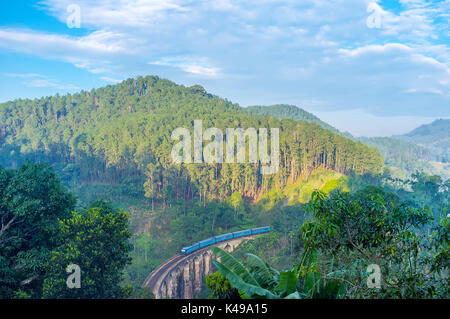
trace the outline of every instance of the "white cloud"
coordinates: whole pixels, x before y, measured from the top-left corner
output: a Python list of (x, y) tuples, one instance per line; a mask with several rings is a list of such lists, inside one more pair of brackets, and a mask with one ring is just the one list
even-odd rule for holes
[[(67, 34), (53, 34), (24, 29), (0, 28), (0, 46), (2, 50), (12, 50), (66, 62), (95, 74), (97, 78), (114, 84), (119, 79), (140, 74), (157, 74), (182, 83), (200, 82), (210, 91), (244, 104), (254, 104), (255, 100), (296, 103), (313, 110), (329, 111), (362, 108), (376, 115), (385, 112), (400, 115), (420, 113), (448, 116), (450, 81), (449, 75), (450, 51), (448, 40), (448, 28), (450, 1), (400, 0), (400, 4), (394, 9), (387, 7), (384, 2), (376, 1), (382, 10), (383, 23), (380, 29), (367, 28), (367, 7), (371, 0), (246, 0), (193, 1), (189, 0), (101, 0), (95, 1), (79, 0), (82, 32), (76, 33), (67, 28)], [(67, 13), (66, 8), (73, 0), (41, 0), (41, 7), (62, 22), (66, 23)]]
[(80, 90), (80, 87), (70, 84), (65, 84), (61, 83), (58, 81), (54, 81), (46, 79), (34, 79), (21, 83), (24, 85), (32, 87), (47, 88), (54, 88), (62, 90), (72, 90), (70, 91), (76, 90)]
[(427, 93), (434, 94), (443, 95), (443, 93), (441, 90), (433, 88), (412, 88), (414, 89), (409, 89), (402, 92), (407, 93)]
[[(186, 13), (190, 9), (181, 4), (188, 1), (170, 0), (131, 0), (127, 1), (117, 0), (103, 0), (99, 1), (79, 0), (76, 3), (80, 6), (81, 12), (81, 24), (91, 27), (114, 29), (126, 27), (136, 28), (137, 27), (147, 27), (151, 25), (155, 25), (160, 21), (164, 19), (166, 12)], [(44, 0), (39, 3), (48, 10), (62, 22), (66, 22), (68, 15), (67, 8), (74, 0)]]
[(71, 91), (76, 90), (80, 90), (81, 88), (75, 85), (62, 83), (60, 81), (51, 79), (44, 75), (36, 73), (2, 73), (3, 77), (4, 76), (25, 79), (27, 80), (21, 82), (21, 84), (29, 87), (46, 88), (53, 88), (61, 90), (69, 90)]
[(208, 61), (208, 59), (204, 58), (180, 57), (173, 57), (169, 58), (164, 58), (160, 60), (147, 62), (152, 65), (166, 66), (178, 68), (189, 74), (202, 76), (209, 77), (218, 77), (220, 74), (220, 68), (212, 66)]
[(55, 59), (61, 61), (68, 62), (78, 67), (86, 69), (94, 73), (103, 72), (113, 69), (115, 64), (110, 61), (113, 59), (119, 59), (125, 56), (131, 56), (135, 53), (133, 49), (136, 43), (133, 39), (127, 39), (125, 35), (116, 32), (108, 31), (96, 31), (84, 36), (76, 37), (72, 36), (39, 32), (29, 30), (4, 28), (6, 29), (0, 29), (0, 48), (31, 54), (47, 59)]
[(40, 74), (34, 73), (3, 73), (1, 74), (8, 77), (23, 78), (42, 78), (46, 76)]
[(102, 79), (104, 81), (116, 84), (121, 82), (124, 80), (121, 80), (105, 76), (103, 76), (99, 78)]
[(412, 51), (412, 49), (404, 44), (396, 43), (389, 43), (384, 45), (380, 45), (376, 44), (364, 46), (353, 49), (340, 49), (337, 51), (351, 57), (357, 57), (369, 54), (378, 54), (393, 53), (397, 52), (402, 53), (408, 53)]
[(387, 85), (397, 88), (402, 93), (429, 93), (443, 95), (450, 99), (450, 92), (448, 89), (448, 84), (450, 80), (450, 68), (447, 64), (425, 55), (421, 51), (421, 46), (413, 47), (398, 43), (389, 43), (384, 45), (370, 45), (352, 49), (340, 49), (339, 51), (345, 60), (356, 65), (364, 65), (363, 74), (358, 74), (360, 79), (370, 79), (373, 73), (378, 75), (382, 72), (383, 76), (379, 76), (378, 81), (383, 83), (377, 83), (377, 87), (385, 89)]
[(72, 37), (64, 35), (37, 32), (28, 30), (6, 29), (0, 29), (0, 39), (2, 39), (2, 46), (29, 52), (44, 50), (48, 50), (53, 47), (55, 54), (64, 53), (70, 49), (76, 52), (83, 52), (89, 54), (105, 54), (127, 52), (125, 36), (120, 34), (109, 31), (96, 31), (84, 37)]

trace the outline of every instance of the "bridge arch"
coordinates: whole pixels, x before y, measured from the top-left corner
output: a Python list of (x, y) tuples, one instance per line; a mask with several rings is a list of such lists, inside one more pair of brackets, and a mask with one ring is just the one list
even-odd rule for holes
[[(205, 277), (213, 272), (213, 255), (210, 249), (211, 245), (198, 250), (188, 255), (176, 255), (155, 269), (146, 279), (143, 284), (143, 287), (150, 287), (156, 299), (163, 299), (167, 298), (174, 299), (191, 299), (200, 292), (203, 281)], [(251, 235), (245, 237), (235, 238), (215, 244), (217, 246), (231, 253), (238, 245), (247, 240), (253, 239), (258, 235)]]

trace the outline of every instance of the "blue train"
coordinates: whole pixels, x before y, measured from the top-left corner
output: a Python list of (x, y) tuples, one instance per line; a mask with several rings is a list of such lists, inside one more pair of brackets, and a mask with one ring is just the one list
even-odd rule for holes
[(225, 234), (209, 238), (202, 241), (196, 243), (190, 246), (184, 247), (181, 250), (181, 254), (186, 255), (191, 253), (201, 248), (220, 242), (235, 238), (253, 235), (270, 232), (270, 227), (266, 226), (267, 227), (262, 227), (244, 230)]

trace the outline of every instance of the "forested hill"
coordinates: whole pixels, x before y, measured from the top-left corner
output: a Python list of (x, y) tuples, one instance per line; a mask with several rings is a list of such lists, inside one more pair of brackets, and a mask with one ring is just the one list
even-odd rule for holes
[(450, 155), (448, 154), (450, 147), (450, 120), (438, 120), (428, 126), (423, 126), (406, 135), (390, 137), (354, 137), (349, 133), (343, 133), (320, 119), (316, 116), (296, 106), (280, 104), (271, 106), (252, 106), (247, 108), (248, 112), (262, 116), (269, 116), (282, 119), (290, 119), (306, 121), (316, 123), (322, 127), (333, 132), (378, 149), (384, 158), (386, 165), (392, 168), (392, 174), (397, 177), (408, 178), (413, 173), (417, 171), (424, 171), (428, 173), (441, 175), (445, 179), (450, 178), (450, 173), (446, 162)]
[(409, 133), (402, 135), (395, 136), (396, 138), (423, 146), (431, 150), (435, 160), (446, 163), (450, 162), (450, 119), (440, 119), (432, 122), (432, 123), (420, 126)]
[(275, 105), (265, 106), (248, 106), (246, 110), (251, 113), (260, 116), (270, 116), (281, 119), (292, 119), (298, 121), (304, 121), (308, 122), (315, 123), (328, 130), (335, 133), (341, 134), (348, 137), (352, 136), (348, 133), (342, 133), (334, 127), (323, 121), (319, 118), (313, 114), (306, 111), (294, 105), (280, 104)]
[[(170, 197), (207, 199), (228, 196), (236, 191), (251, 197), (276, 185), (283, 185), (319, 167), (326, 167), (342, 173), (376, 173), (381, 170), (383, 159), (377, 150), (324, 129), (313, 123), (256, 116), (245, 111), (238, 105), (208, 93), (200, 86), (185, 87), (155, 76), (149, 76), (126, 80), (119, 84), (62, 96), (45, 97), (38, 99), (19, 99), (0, 104), (0, 161), (3, 166), (16, 167), (26, 157), (36, 161), (51, 162), (58, 168), (66, 182), (74, 186), (94, 182), (127, 185), (153, 199)], [(184, 126), (192, 131), (194, 119), (201, 119), (205, 128), (214, 126), (223, 130), (229, 127), (280, 128), (280, 169), (275, 176), (261, 176), (257, 165), (252, 164), (204, 164), (172, 165), (170, 154), (174, 142), (170, 139), (173, 129)]]
[[(408, 177), (417, 171), (425, 171), (433, 174), (437, 172), (431, 164), (430, 165), (431, 155), (430, 150), (422, 146), (395, 138), (389, 137), (369, 137), (371, 138), (362, 137), (358, 139), (363, 143), (370, 146), (378, 148), (385, 160), (385, 164), (394, 170), (392, 173), (396, 176), (401, 177)], [(443, 176), (446, 177), (445, 173)]]

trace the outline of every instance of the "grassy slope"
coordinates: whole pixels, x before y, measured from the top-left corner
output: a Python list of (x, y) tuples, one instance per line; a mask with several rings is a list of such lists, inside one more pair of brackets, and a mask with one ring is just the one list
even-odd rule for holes
[(318, 190), (328, 193), (338, 188), (347, 191), (349, 190), (348, 183), (348, 177), (332, 170), (319, 168), (306, 178), (299, 178), (295, 183), (289, 184), (282, 189), (274, 189), (263, 196), (259, 202), (267, 211), (275, 205), (281, 200), (282, 200), (288, 205), (302, 204), (307, 203), (310, 199), (313, 191)]

